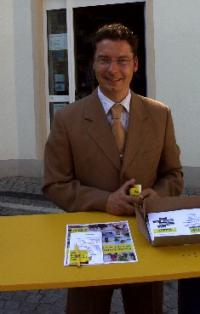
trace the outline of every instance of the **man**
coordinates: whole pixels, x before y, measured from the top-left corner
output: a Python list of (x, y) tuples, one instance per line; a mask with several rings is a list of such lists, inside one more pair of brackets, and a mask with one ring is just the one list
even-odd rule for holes
[[(168, 107), (156, 101), (137, 95), (130, 90), (130, 83), (134, 74), (138, 69), (137, 46), (137, 38), (129, 29), (119, 23), (104, 26), (98, 30), (94, 39), (94, 54), (93, 67), (99, 86), (92, 94), (70, 105), (55, 115), (53, 127), (46, 145), (45, 154), (45, 169), (43, 190), (46, 196), (66, 211), (90, 211), (94, 210), (103, 211), (116, 215), (133, 215), (135, 208), (135, 203), (147, 197), (155, 197), (181, 194), (182, 188), (182, 175), (178, 148), (176, 144), (172, 119), (170, 111)], [(157, 314), (162, 312), (162, 291), (160, 283), (147, 283), (149, 284), (122, 285), (122, 293), (124, 300), (125, 312), (140, 314)], [(113, 287), (106, 287), (70, 289), (68, 297), (68, 313), (85, 313), (98, 314), (109, 313), (110, 303)], [(143, 188), (140, 199), (134, 199), (128, 195), (129, 188), (138, 182)], [(116, 115), (116, 107), (118, 111)]]

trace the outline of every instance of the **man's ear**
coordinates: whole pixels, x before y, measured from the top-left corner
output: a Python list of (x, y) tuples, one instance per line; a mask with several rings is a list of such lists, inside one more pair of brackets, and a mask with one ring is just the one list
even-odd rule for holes
[(136, 56), (134, 56), (133, 61), (133, 71), (134, 73), (137, 72), (138, 68), (138, 57)]
[(93, 57), (92, 64), (92, 68), (95, 73), (95, 61)]

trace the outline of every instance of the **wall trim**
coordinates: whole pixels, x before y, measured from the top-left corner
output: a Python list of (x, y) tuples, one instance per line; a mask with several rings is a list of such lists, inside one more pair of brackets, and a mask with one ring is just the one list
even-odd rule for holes
[(43, 163), (41, 160), (31, 159), (22, 159), (14, 160), (16, 159), (11, 159), (9, 160), (0, 160), (0, 177), (22, 176), (29, 177), (41, 177), (43, 172)]
[(195, 167), (185, 166), (183, 167), (184, 177), (185, 187), (198, 188), (200, 191), (200, 167)]

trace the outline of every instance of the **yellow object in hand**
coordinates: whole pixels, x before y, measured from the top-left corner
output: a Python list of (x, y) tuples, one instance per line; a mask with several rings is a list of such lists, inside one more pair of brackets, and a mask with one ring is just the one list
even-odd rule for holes
[(131, 188), (129, 190), (129, 195), (134, 197), (138, 197), (140, 194), (142, 190), (142, 188), (141, 184), (137, 184), (135, 185)]

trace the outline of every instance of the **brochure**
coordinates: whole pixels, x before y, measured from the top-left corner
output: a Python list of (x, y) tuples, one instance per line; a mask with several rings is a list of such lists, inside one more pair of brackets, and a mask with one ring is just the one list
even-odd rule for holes
[(64, 256), (64, 266), (75, 265), (75, 266), (100, 264), (119, 263), (136, 262), (138, 261), (135, 249), (133, 240), (130, 232), (129, 225), (127, 221), (120, 221), (118, 222), (97, 223), (89, 224), (76, 224), (66, 225), (65, 253)]

